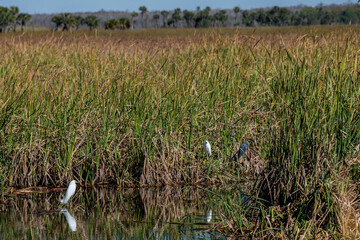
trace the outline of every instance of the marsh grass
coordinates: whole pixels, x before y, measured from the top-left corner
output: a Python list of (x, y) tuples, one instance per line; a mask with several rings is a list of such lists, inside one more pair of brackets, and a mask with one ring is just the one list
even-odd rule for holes
[[(210, 39), (203, 49), (193, 44), (181, 50), (164, 47), (161, 43), (152, 50), (136, 46), (134, 50), (118, 49), (108, 44), (102, 48), (98, 47), (107, 37), (105, 32), (99, 41), (90, 32), (94, 44), (69, 43), (75, 36), (64, 34), (42, 36), (45, 40), (33, 43), (34, 34), (9, 37), (8, 43), (12, 47), (4, 46), (1, 87), (2, 91), (2, 135), (1, 140), (4, 181), (6, 185), (56, 185), (73, 176), (83, 183), (111, 181), (118, 183), (148, 185), (189, 184), (194, 182), (221, 181), (221, 172), (226, 172), (229, 157), (232, 153), (235, 144), (247, 135), (248, 128), (244, 125), (234, 126), (243, 117), (236, 115), (249, 97), (255, 95), (247, 93), (258, 90), (248, 82), (256, 80), (237, 81), (231, 78), (243, 78), (244, 70), (236, 66), (234, 55), (246, 51), (239, 48), (227, 49), (225, 42)], [(201, 146), (205, 138), (209, 138), (214, 148), (214, 156), (209, 164), (205, 161)], [(184, 45), (183, 37), (171, 36), (180, 43)], [(214, 38), (214, 32), (207, 37)], [(224, 38), (228, 43), (232, 40)]]
[[(109, 32), (103, 31), (68, 33), (33, 33), (1, 35), (0, 100), (0, 174), (2, 186), (63, 185), (68, 179), (75, 178), (86, 184), (111, 182), (126, 186), (144, 186), (186, 184), (209, 184), (249, 180), (256, 180), (250, 191), (255, 196), (254, 207), (248, 209), (235, 200), (224, 201), (228, 210), (239, 209), (230, 216), (232, 229), (248, 229), (253, 236), (313, 237), (326, 231), (341, 232), (339, 217), (341, 212), (336, 187), (350, 181), (358, 180), (358, 162), (360, 135), (359, 26), (336, 26), (332, 27), (273, 28), (202, 30), (172, 30)], [(243, 141), (251, 141), (253, 145), (243, 162), (233, 162), (232, 157)], [(210, 140), (214, 156), (206, 159), (201, 147), (204, 140)], [(343, 169), (350, 173), (345, 176)]]
[[(353, 158), (358, 156), (360, 124), (359, 103), (360, 84), (359, 79), (359, 51), (353, 37), (354, 31), (335, 41), (335, 45), (320, 37), (315, 35), (316, 42), (310, 41), (304, 41), (294, 48), (283, 42), (283, 49), (276, 52), (267, 50), (273, 70), (272, 78), (268, 85), (269, 93), (269, 109), (275, 114), (275, 118), (269, 118), (269, 121), (276, 121), (276, 128), (270, 128), (268, 132), (269, 140), (266, 153), (267, 166), (258, 177), (254, 189), (255, 195), (263, 201), (255, 202), (256, 210), (237, 211), (249, 214), (254, 220), (254, 214), (259, 218), (249, 235), (260, 237), (278, 237), (295, 239), (312, 237), (319, 238), (324, 238), (328, 237), (344, 227), (343, 223), (339, 222), (336, 216), (343, 216), (345, 209), (352, 209), (351, 217), (354, 230), (358, 235), (358, 226), (353, 222), (358, 222), (358, 193), (354, 195), (352, 191), (354, 183), (345, 183), (344, 175), (349, 177), (350, 167), (343, 167), (350, 165), (355, 166)], [(347, 199), (338, 200), (339, 185), (344, 188), (342, 192), (351, 192)], [(239, 226), (250, 226), (235, 218), (234, 222)], [(358, 236), (351, 232), (350, 237)]]

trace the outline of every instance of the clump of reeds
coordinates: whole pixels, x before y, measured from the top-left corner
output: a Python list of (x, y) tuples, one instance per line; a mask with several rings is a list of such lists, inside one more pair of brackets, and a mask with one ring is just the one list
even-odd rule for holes
[[(257, 219), (253, 225), (243, 220), (238, 216), (234, 217), (232, 222), (236, 222), (237, 229), (244, 227), (251, 228), (249, 235), (259, 237), (306, 238), (313, 237), (318, 238), (341, 232), (345, 235), (343, 220), (348, 218), (344, 205), (336, 195), (339, 186), (345, 187), (351, 179), (348, 174), (348, 179), (340, 178), (341, 166), (348, 165), (350, 160), (359, 155), (357, 149), (360, 138), (360, 114), (358, 65), (359, 55), (356, 49), (357, 39), (355, 42), (352, 34), (345, 36), (342, 42), (321, 44), (313, 44), (311, 39), (302, 39), (303, 43), (298, 45), (294, 48), (290, 48), (285, 45), (283, 50), (276, 52), (268, 50), (272, 66), (275, 73), (268, 83), (270, 99), (268, 107), (276, 116), (268, 121), (276, 121), (278, 127), (269, 129), (266, 150), (267, 166), (257, 179), (253, 192), (256, 197), (253, 203), (254, 208), (238, 211), (247, 216), (242, 219)], [(358, 193), (350, 197), (350, 201), (358, 202)], [(358, 213), (355, 213), (353, 223), (358, 221)], [(272, 57), (277, 53), (279, 57)], [(325, 40), (320, 38), (319, 42)], [(357, 228), (357, 224), (352, 225)]]
[[(223, 182), (225, 174), (227, 179), (234, 179), (229, 168), (229, 161), (236, 145), (244, 139), (253, 139), (264, 134), (255, 122), (263, 117), (261, 105), (263, 98), (260, 84), (255, 77), (256, 73), (244, 70), (250, 63), (248, 50), (240, 48), (240, 44), (248, 42), (236, 39), (236, 43), (229, 45), (233, 38), (208, 32), (208, 36), (199, 35), (199, 39), (205, 39), (205, 45), (200, 49), (196, 41), (184, 48), (184, 38), (175, 36), (182, 48), (171, 49), (166, 45), (158, 44), (157, 48), (141, 50), (138, 45), (128, 50), (109, 36), (77, 35), (63, 34), (46, 36), (45, 40), (35, 43), (39, 33), (33, 35), (9, 36), (1, 60), (3, 64), (1, 84), (1, 155), (3, 184), (12, 186), (55, 185), (62, 184), (65, 179), (75, 178), (86, 184), (106, 182), (129, 185), (157, 185)], [(214, 157), (208, 158), (203, 154), (201, 146), (206, 138), (214, 147)], [(69, 41), (84, 36), (85, 43), (69, 44)], [(102, 48), (98, 46), (109, 40)], [(148, 45), (154, 41), (150, 37)]]

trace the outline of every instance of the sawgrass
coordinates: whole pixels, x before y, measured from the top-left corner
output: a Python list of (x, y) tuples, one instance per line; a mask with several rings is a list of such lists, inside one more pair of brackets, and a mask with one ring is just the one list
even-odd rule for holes
[[(293, 238), (314, 236), (325, 231), (341, 232), (339, 196), (343, 196), (337, 188), (346, 182), (358, 179), (360, 127), (359, 26), (336, 26), (332, 27), (303, 27), (227, 29), (119, 31), (82, 31), (70, 33), (11, 33), (1, 35), (0, 78), (0, 174), (2, 187), (64, 184), (74, 177), (84, 184), (115, 183), (124, 186), (144, 186), (186, 184), (207, 184), (255, 180), (250, 191), (257, 199), (251, 212), (236, 201), (225, 201), (229, 210), (239, 207), (238, 216), (230, 216), (232, 229), (248, 228), (253, 236), (267, 237), (269, 232), (273, 238), (279, 235)], [(233, 162), (232, 157), (244, 140), (252, 142), (249, 152), (243, 161)], [(202, 152), (202, 144), (206, 139), (211, 143), (213, 155), (209, 158)], [(253, 219), (258, 217), (257, 224), (246, 225), (242, 219), (247, 214)]]

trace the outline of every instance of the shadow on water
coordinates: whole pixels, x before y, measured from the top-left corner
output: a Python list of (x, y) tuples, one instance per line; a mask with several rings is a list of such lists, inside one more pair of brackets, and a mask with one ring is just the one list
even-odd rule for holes
[(212, 229), (221, 222), (219, 205), (221, 200), (218, 196), (223, 196), (234, 193), (233, 188), (221, 189), (205, 189), (193, 187), (168, 187), (152, 189), (80, 189), (74, 196), (70, 203), (64, 206), (58, 202), (63, 193), (56, 192), (38, 193), (18, 195), (1, 199), (0, 226), (0, 239), (138, 239), (227, 239), (224, 235)]

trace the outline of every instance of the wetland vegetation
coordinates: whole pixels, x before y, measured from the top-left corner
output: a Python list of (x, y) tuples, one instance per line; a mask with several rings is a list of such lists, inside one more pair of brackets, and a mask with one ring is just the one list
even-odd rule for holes
[(160, 189), (149, 188), (145, 189), (123, 189), (119, 190), (102, 188), (93, 190), (83, 189), (77, 192), (76, 196), (67, 207), (60, 210), (57, 192), (33, 193), (22, 195), (15, 195), (3, 202), (0, 209), (0, 235), (2, 239), (110, 239), (226, 239), (225, 233), (212, 230), (221, 223), (222, 215), (218, 204), (221, 199), (215, 195), (234, 195), (233, 189), (212, 189), (213, 193), (206, 190), (194, 187), (167, 187)]
[[(359, 197), (360, 99), (359, 58), (360, 28), (356, 26), (315, 26), (310, 27), (195, 29), (169, 29), (115, 32), (101, 31), (10, 33), (0, 36), (0, 176), (2, 208), (15, 190), (25, 187), (67, 185), (70, 179), (76, 179), (84, 186), (111, 184), (122, 188), (177, 185), (216, 186), (228, 184), (236, 185), (250, 196), (246, 203), (239, 193), (232, 196), (223, 196), (220, 201), (222, 229), (241, 237), (294, 239), (309, 238), (354, 238), (359, 236)], [(234, 162), (233, 157), (245, 140), (252, 143), (244, 158)], [(212, 150), (211, 158), (204, 153), (202, 147), (206, 139), (210, 142)]]

